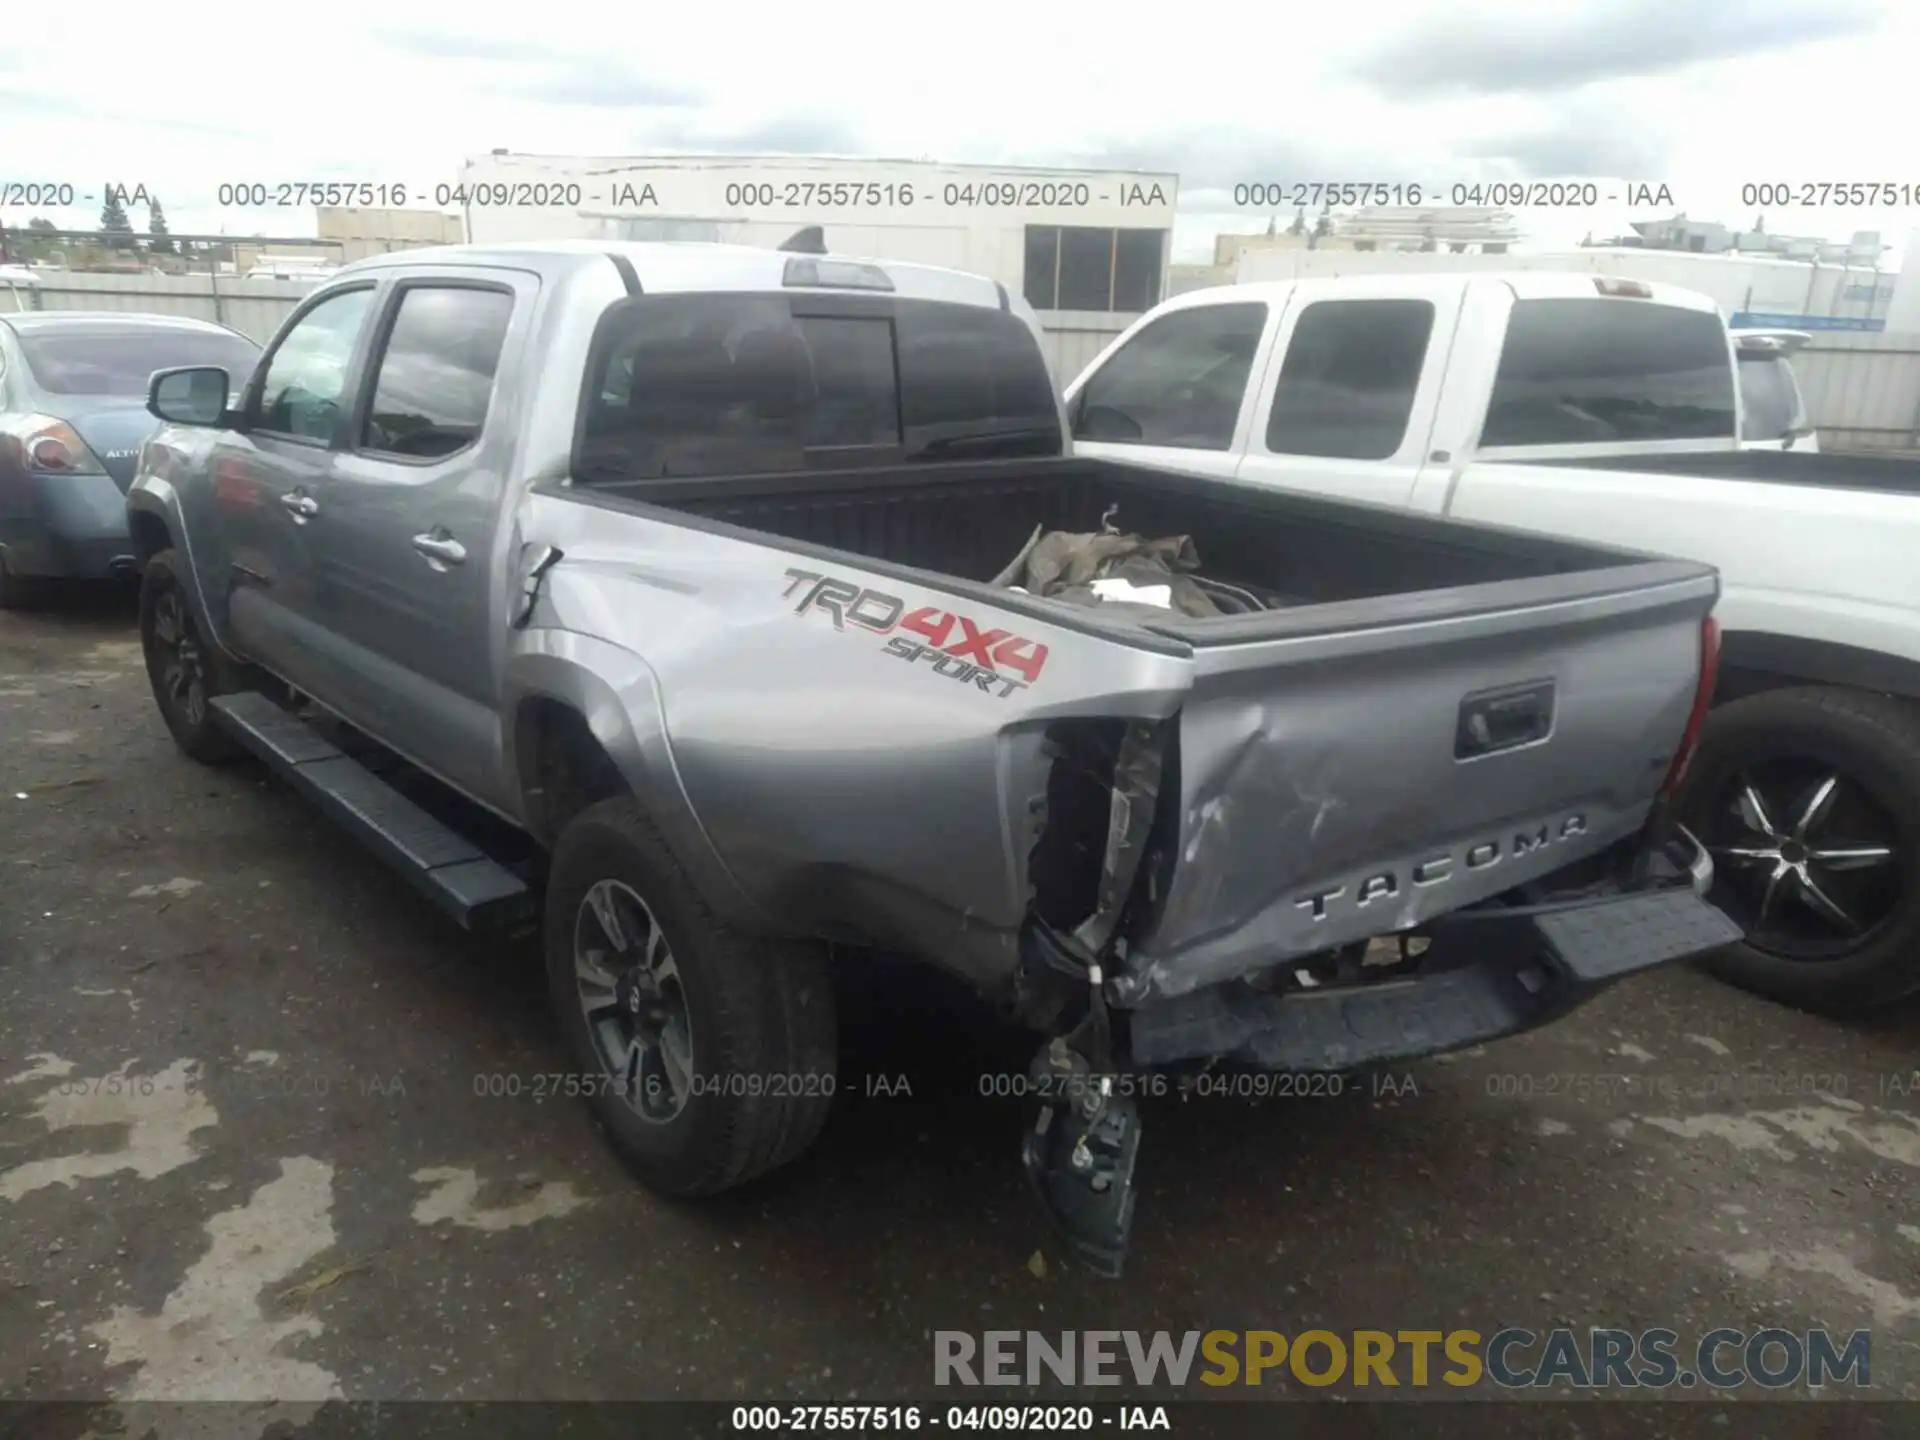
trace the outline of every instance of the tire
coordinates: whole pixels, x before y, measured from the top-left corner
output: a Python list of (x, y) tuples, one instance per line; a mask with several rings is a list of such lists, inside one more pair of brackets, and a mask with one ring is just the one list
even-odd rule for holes
[[(1781, 1002), (1828, 1015), (1856, 1015), (1894, 1002), (1920, 989), (1920, 707), (1901, 699), (1835, 687), (1776, 689), (1733, 702), (1711, 712), (1680, 800), (1680, 812), (1715, 854), (1714, 899), (1749, 929), (1748, 939), (1703, 961), (1707, 969), (1733, 985)], [(1744, 777), (1810, 776), (1798, 794), (1810, 799), (1827, 775), (1837, 778), (1841, 787), (1826, 819), (1808, 832), (1822, 837), (1789, 856), (1849, 853), (1851, 861), (1832, 870), (1807, 860), (1817, 885), (1861, 927), (1850, 933), (1808, 905), (1791, 874), (1776, 903), (1775, 922), (1826, 923), (1833, 933), (1827, 944), (1754, 923), (1753, 896), (1777, 870), (1774, 841), (1758, 841), (1737, 798)], [(1783, 805), (1767, 800), (1771, 827), (1785, 834), (1805, 811), (1804, 798)], [(1731, 827), (1747, 832), (1739, 850), (1761, 851), (1766, 858), (1730, 854), (1724, 839)]]
[[(837, 1061), (836, 1015), (824, 945), (764, 940), (735, 932), (705, 903), (637, 802), (619, 797), (595, 804), (567, 824), (553, 849), (545, 902), (543, 945), (552, 1003), (568, 1049), (585, 1079), (588, 1102), (615, 1150), (648, 1187), (678, 1197), (713, 1196), (796, 1159), (817, 1137), (831, 1104)], [(619, 1018), (590, 1025), (576, 968), (576, 942), (592, 952), (608, 934), (591, 900), (617, 903), (628, 957), (651, 952), (640, 936), (655, 927), (675, 976), (657, 987), (663, 1010), (680, 1013), (680, 1070), (695, 1078), (672, 1110), (672, 1023), (664, 1024), (632, 1087), (610, 1058), (617, 1027), (641, 1021), (619, 1008)], [(608, 972), (633, 973), (615, 956)], [(636, 1011), (650, 1003), (626, 996)]]
[[(150, 685), (161, 715), (181, 752), (203, 764), (222, 764), (239, 758), (245, 751), (235, 740), (215, 725), (208, 700), (243, 688), (237, 667), (201, 634), (179, 580), (177, 552), (169, 549), (150, 557), (142, 574), (139, 603), (139, 631)], [(182, 689), (174, 665), (183, 664), (199, 669), (197, 706), (192, 682)], [(191, 648), (183, 659), (181, 639)]]

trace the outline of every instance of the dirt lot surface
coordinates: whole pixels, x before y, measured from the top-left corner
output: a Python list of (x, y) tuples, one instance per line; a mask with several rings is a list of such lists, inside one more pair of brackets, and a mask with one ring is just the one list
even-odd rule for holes
[[(887, 974), (850, 983), (837, 1106), (819, 1147), (795, 1167), (746, 1192), (694, 1207), (665, 1203), (631, 1183), (577, 1101), (542, 1094), (542, 1076), (566, 1070), (530, 952), (483, 951), (257, 767), (201, 768), (178, 755), (154, 711), (125, 597), (71, 596), (0, 624), (0, 1394), (14, 1399), (928, 1399), (936, 1329), (1249, 1329), (1670, 1327), (1688, 1344), (1714, 1327), (1872, 1329), (1872, 1395), (1920, 1400), (1920, 1016), (1846, 1026), (1783, 1010), (1680, 968), (1629, 982), (1550, 1030), (1355, 1086), (1336, 1098), (1165, 1100), (1146, 1107), (1139, 1219), (1128, 1279), (1108, 1284), (1071, 1269), (1046, 1234), (1018, 1169), (1019, 1104), (982, 1094), (1032, 1050), (958, 996)], [(1694, 1397), (1731, 1410), (1760, 1391)], [(1269, 1398), (1309, 1393), (1267, 1376)]]

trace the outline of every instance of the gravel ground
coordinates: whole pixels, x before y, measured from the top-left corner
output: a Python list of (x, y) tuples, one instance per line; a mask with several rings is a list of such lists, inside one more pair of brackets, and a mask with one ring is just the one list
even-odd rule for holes
[[(1690, 1342), (1713, 1327), (1872, 1328), (1874, 1396), (1920, 1399), (1920, 1017), (1844, 1026), (1771, 1006), (1681, 968), (1630, 982), (1551, 1029), (1320, 1099), (1155, 1101), (1146, 1108), (1139, 1216), (1129, 1277), (1116, 1286), (1071, 1270), (1046, 1235), (1017, 1168), (1018, 1105), (982, 1095), (982, 1076), (1023, 1068), (1032, 1046), (929, 981), (887, 973), (849, 977), (839, 1102), (816, 1151), (759, 1187), (695, 1207), (664, 1203), (631, 1183), (576, 1101), (537, 1095), (540, 1075), (565, 1069), (530, 952), (477, 946), (255, 766), (205, 770), (177, 754), (152, 708), (126, 596), (74, 594), (0, 624), (0, 1394), (17, 1399), (927, 1399), (935, 1329), (1334, 1329), (1668, 1326)], [(1263, 1397), (1323, 1394), (1268, 1377)]]

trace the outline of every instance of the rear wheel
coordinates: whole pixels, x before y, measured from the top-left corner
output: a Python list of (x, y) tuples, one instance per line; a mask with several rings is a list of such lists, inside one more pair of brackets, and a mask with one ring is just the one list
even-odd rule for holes
[(210, 701), (237, 688), (234, 665), (201, 634), (178, 576), (176, 551), (164, 550), (150, 558), (143, 573), (140, 596), (140, 633), (147, 672), (157, 705), (180, 750), (201, 763), (216, 764), (238, 758), (244, 750), (214, 723)]
[(544, 950), (552, 1003), (570, 1051), (584, 1075), (584, 1093), (615, 1148), (646, 1184), (671, 1195), (696, 1196), (722, 1192), (794, 1159), (810, 1145), (824, 1122), (835, 1086), (836, 1036), (834, 1003), (823, 947), (809, 942), (769, 941), (737, 933), (707, 907), (635, 800), (619, 797), (589, 807), (566, 826), (553, 850), (545, 901)]
[(1859, 1013), (1920, 989), (1920, 709), (1905, 700), (1838, 689), (1798, 688), (1764, 693), (1723, 706), (1711, 714), (1682, 799), (1683, 814), (1715, 859), (1714, 901), (1747, 930), (1747, 940), (1707, 960), (1707, 967), (1731, 983), (1781, 1001), (1832, 1014)]

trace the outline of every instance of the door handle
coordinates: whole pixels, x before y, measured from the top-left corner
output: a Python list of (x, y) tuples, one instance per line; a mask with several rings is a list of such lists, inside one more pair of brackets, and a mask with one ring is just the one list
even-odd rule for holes
[(296, 490), (281, 497), (281, 504), (300, 522), (317, 515), (319, 508), (317, 502), (300, 490)]
[(438, 529), (412, 538), (413, 548), (439, 567), (462, 564), (466, 558), (466, 552), (463, 546), (443, 529)]

